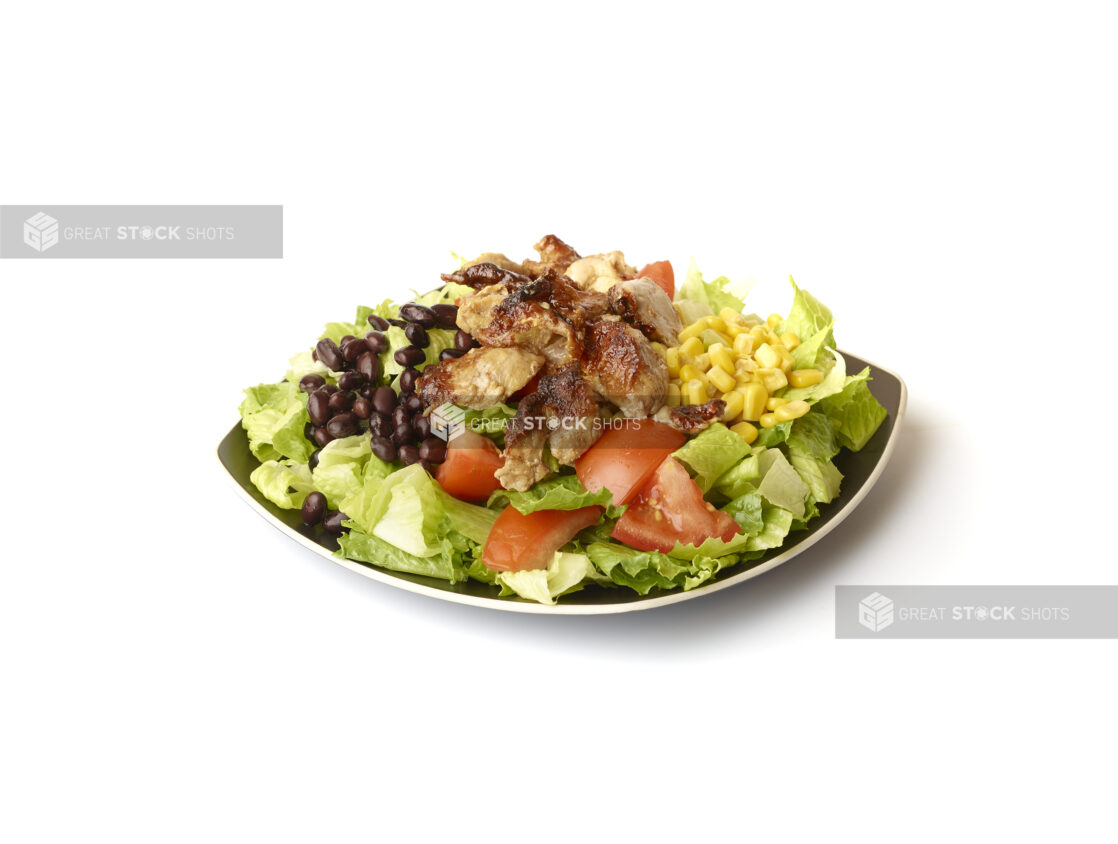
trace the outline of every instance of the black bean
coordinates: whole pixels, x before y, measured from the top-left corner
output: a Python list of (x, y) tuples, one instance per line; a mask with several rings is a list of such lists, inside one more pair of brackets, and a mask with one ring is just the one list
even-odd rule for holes
[(308, 414), (312, 423), (316, 426), (323, 426), (328, 420), (330, 415), (329, 406), (330, 393), (326, 392), (324, 388), (316, 391), (309, 396), (307, 406)]
[(435, 313), (428, 307), (414, 303), (409, 303), (402, 306), (400, 310), (400, 316), (409, 322), (418, 324), (425, 328), (433, 328), (437, 323), (437, 319)]
[(340, 348), (344, 359), (348, 362), (352, 362), (356, 361), (358, 357), (368, 351), (367, 343), (362, 339), (351, 338), (343, 343)]
[(310, 440), (313, 434), (313, 430), (314, 426), (311, 422), (307, 422), (304, 426), (303, 432), (304, 438)]
[(421, 348), (425, 348), (430, 344), (430, 339), (426, 329), (423, 326), (416, 323), (411, 323), (405, 329), (405, 335), (410, 342), (417, 347)]
[(372, 400), (373, 406), (376, 411), (383, 414), (390, 414), (395, 408), (397, 404), (396, 394), (392, 388), (388, 386), (382, 386), (377, 388), (373, 395)]
[(343, 413), (351, 409), (356, 396), (350, 392), (337, 392), (330, 396), (328, 402), (328, 406), (330, 410), (336, 413)]
[(402, 394), (410, 393), (414, 392), (417, 381), (420, 375), (418, 370), (409, 367), (399, 374), (398, 378), (398, 382)]
[(355, 391), (362, 387), (366, 381), (365, 375), (357, 371), (347, 371), (338, 377), (338, 385), (341, 391)]
[(375, 354), (379, 354), (387, 350), (389, 344), (386, 337), (380, 331), (369, 331), (365, 337), (365, 342), (367, 349)]
[(305, 393), (311, 393), (324, 385), (325, 381), (323, 377), (317, 374), (307, 374), (299, 382), (299, 389)]
[(394, 427), (405, 424), (410, 423), (411, 415), (406, 408), (402, 406), (398, 406), (393, 411), (391, 415), (392, 422)]
[(377, 386), (370, 384), (366, 384), (358, 390), (359, 397), (367, 399), (371, 402)]
[(441, 463), (445, 460), (447, 448), (446, 442), (436, 437), (428, 437), (423, 439), (419, 447), (419, 452), (421, 459), (434, 463)]
[(327, 424), (326, 429), (333, 438), (339, 438), (351, 436), (357, 432), (358, 428), (358, 418), (352, 413), (342, 413), (332, 418)]
[(365, 420), (369, 419), (372, 411), (371, 404), (368, 399), (362, 398), (357, 398), (353, 404), (352, 411), (359, 419)]
[(455, 348), (446, 348), (441, 351), (439, 357), (441, 361), (454, 358), (458, 358), (466, 354), (466, 350)]
[(319, 360), (319, 359), (316, 347), (315, 349), (312, 349), (312, 359), (316, 362), (320, 361)]
[(415, 430), (418, 438), (421, 440), (425, 439), (431, 435), (430, 421), (428, 417), (421, 415), (416, 415), (412, 420), (411, 424)]
[(339, 387), (333, 384), (326, 384), (320, 389), (328, 395), (330, 395), (339, 391)]
[[(308, 461), (308, 468), (313, 471), (318, 466), (322, 449), (320, 448), (312, 452)], [(311, 439), (309, 435), (307, 439)], [(313, 437), (313, 430), (312, 435)]]
[(458, 307), (451, 304), (439, 304), (431, 306), (431, 310), (435, 315), (438, 326), (442, 328), (451, 329), (455, 328), (458, 311)]
[(383, 331), (388, 329), (389, 325), (388, 321), (382, 317), (374, 314), (370, 314), (367, 319), (369, 324), (379, 331)]
[(467, 351), (474, 347), (474, 338), (467, 332), (462, 330), (458, 330), (455, 336), (455, 347), (463, 352)]
[(390, 438), (395, 445), (399, 446), (414, 442), (416, 438), (414, 429), (409, 422), (401, 425), (397, 425)]
[(343, 346), (348, 342), (354, 339), (354, 335), (347, 334), (342, 337), (338, 342), (339, 349)]
[(388, 415), (374, 411), (370, 417), (369, 424), (370, 432), (376, 437), (386, 438), (390, 436), (396, 426)]
[(313, 433), (313, 440), (320, 448), (324, 447), (335, 438), (324, 427), (316, 427)]
[(329, 338), (324, 338), (319, 340), (315, 347), (319, 360), (321, 361), (333, 371), (340, 371), (344, 363), (344, 359), (341, 352), (336, 344)]
[(306, 524), (310, 525), (317, 524), (323, 517), (327, 508), (327, 501), (325, 496), (320, 492), (315, 491), (308, 494), (301, 508), (302, 521)]
[(403, 407), (412, 414), (414, 414), (422, 412), (424, 408), (423, 400), (417, 395), (413, 393), (407, 396), (403, 401)]
[(362, 375), (364, 379), (371, 383), (375, 383), (380, 374), (380, 360), (377, 355), (369, 351), (364, 351), (358, 358), (356, 362), (356, 371)]
[(400, 349), (395, 352), (394, 357), (395, 361), (402, 366), (406, 367), (415, 366), (425, 361), (426, 357), (424, 350), (411, 345)]
[(388, 318), (388, 322), (392, 325), (397, 327), (404, 328), (408, 323), (406, 320), (397, 318)]
[(419, 450), (415, 445), (405, 444), (399, 447), (398, 451), (399, 459), (406, 465), (411, 465), (419, 460)]
[(340, 534), (348, 530), (341, 522), (348, 520), (348, 515), (339, 511), (332, 511), (326, 515), (323, 521), (323, 530), (332, 534)]
[(373, 454), (380, 459), (386, 462), (395, 462), (397, 455), (396, 448), (386, 437), (374, 435), (371, 439), (370, 445)]

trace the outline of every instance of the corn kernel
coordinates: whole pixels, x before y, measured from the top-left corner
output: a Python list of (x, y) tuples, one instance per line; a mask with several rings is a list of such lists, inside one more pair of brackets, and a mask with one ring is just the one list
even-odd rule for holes
[(767, 343), (763, 343), (754, 353), (754, 357), (759, 365), (764, 368), (779, 368), (782, 361), (781, 357), (777, 350)]
[(748, 421), (742, 421), (730, 427), (730, 430), (744, 439), (747, 444), (751, 444), (756, 440), (759, 435), (757, 428)]
[(723, 321), (727, 327), (732, 324), (741, 324), (743, 319), (740, 313), (729, 307), (725, 307), (720, 310), (718, 315)]
[(794, 332), (787, 332), (779, 336), (781, 342), (788, 350), (793, 350), (800, 345), (800, 339)]
[(727, 328), (725, 333), (732, 339), (748, 330), (742, 325), (738, 323), (728, 323)]
[(763, 343), (767, 342), (767, 334), (765, 328), (762, 326), (755, 326), (748, 331), (753, 340), (754, 349)]
[(679, 406), (682, 400), (680, 387), (676, 382), (671, 382), (668, 387), (667, 400), (667, 405), (672, 407)]
[(707, 327), (701, 319), (682, 329), (679, 334), (679, 339), (681, 343), (697, 336)]
[(741, 415), (744, 405), (744, 395), (739, 391), (735, 389), (725, 392), (722, 398), (727, 405), (721, 419), (725, 423), (729, 423)]
[(709, 353), (712, 365), (720, 368), (730, 374), (734, 373), (735, 369), (735, 362), (733, 356), (725, 346), (720, 346), (718, 349), (712, 347)]
[(697, 355), (694, 360), (694, 366), (702, 372), (706, 372), (711, 366), (710, 355), (704, 352), (704, 353)]
[(788, 403), (787, 399), (773, 396), (775, 397), (770, 397), (766, 403), (766, 409), (770, 411), (775, 411), (780, 407)]
[(788, 421), (802, 417), (810, 410), (810, 406), (804, 401), (797, 400), (788, 402), (774, 411), (774, 415), (778, 422), (783, 422)]
[(706, 389), (702, 381), (695, 379), (687, 381), (682, 391), (682, 398), (689, 404), (702, 404), (707, 400)]
[(679, 371), (680, 380), (685, 383), (697, 378), (700, 376), (701, 372), (694, 364), (684, 364)]
[(789, 382), (791, 386), (797, 388), (810, 387), (821, 383), (824, 378), (823, 374), (820, 370), (814, 369), (793, 370), (788, 377)]
[(762, 428), (771, 428), (778, 424), (778, 420), (774, 412), (770, 412), (762, 414), (759, 421)]
[(665, 360), (667, 367), (670, 376), (675, 377), (679, 376), (681, 365), (679, 349), (674, 347), (666, 349), (665, 354)]
[(718, 331), (726, 331), (726, 324), (724, 320), (717, 316), (709, 316), (704, 318), (705, 327)]
[(783, 318), (779, 313), (774, 313), (769, 315), (766, 321), (766, 325), (771, 329), (775, 329), (779, 324), (783, 322)]
[(691, 359), (705, 351), (702, 341), (696, 336), (693, 336), (684, 340), (679, 348), (681, 357)]
[(787, 386), (787, 378), (785, 374), (781, 369), (775, 368), (766, 368), (756, 371), (766, 389), (771, 394)]
[(719, 366), (714, 366), (709, 370), (707, 374), (710, 381), (717, 389), (725, 393), (734, 389), (736, 385), (736, 379), (728, 372)]
[(761, 383), (751, 383), (742, 389), (743, 401), (742, 418), (748, 421), (758, 421), (764, 411), (768, 396), (768, 392)]
[(749, 333), (742, 333), (733, 338), (732, 346), (735, 353), (742, 356), (747, 356), (752, 354), (754, 346), (754, 339)]
[(794, 359), (790, 351), (782, 346), (777, 349), (781, 359), (779, 367), (786, 375), (790, 373), (795, 363)]

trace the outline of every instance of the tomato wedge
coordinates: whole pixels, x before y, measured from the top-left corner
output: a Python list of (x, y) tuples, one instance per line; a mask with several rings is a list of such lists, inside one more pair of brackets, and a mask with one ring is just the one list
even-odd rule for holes
[(621, 517), (611, 534), (613, 538), (640, 550), (668, 552), (678, 543), (698, 545), (710, 537), (717, 537), (729, 542), (739, 531), (737, 523), (727, 514), (717, 510), (703, 499), (702, 491), (679, 462), (669, 456), (660, 465), (651, 479)]
[(670, 299), (674, 299), (675, 288), (674, 271), (670, 261), (659, 261), (648, 264), (638, 272), (637, 278), (649, 278), (662, 288)]
[(494, 475), (495, 471), (503, 466), (504, 462), (495, 444), (489, 439), (475, 432), (466, 430), (461, 432), (448, 443), (446, 458), (437, 468), (435, 478), (445, 491), (457, 498), (468, 501), (483, 501), (493, 492), (502, 487)]
[(602, 511), (600, 506), (591, 506), (569, 511), (555, 510), (542, 510), (524, 515), (510, 505), (505, 508), (494, 523), (483, 550), (482, 561), (488, 568), (499, 571), (516, 571), (546, 568), (559, 548), (571, 540), (579, 531), (596, 523)]
[(625, 420), (622, 427), (611, 426), (597, 441), (594, 446), (577, 459), (575, 465), (576, 473), (584, 488), (592, 492), (605, 488), (610, 490), (615, 505), (628, 504), (665, 459), (684, 444), (685, 436), (668, 425), (648, 419)]

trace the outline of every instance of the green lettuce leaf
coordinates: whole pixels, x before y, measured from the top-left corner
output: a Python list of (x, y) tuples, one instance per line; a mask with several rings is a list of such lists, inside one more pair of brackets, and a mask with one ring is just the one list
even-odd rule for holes
[(283, 461), (267, 460), (250, 473), (250, 480), (269, 501), (284, 509), (296, 509), (301, 507), (308, 493), (315, 489), (309, 468), (304, 464), (299, 464), (289, 460)]
[(361, 490), (365, 475), (365, 465), (372, 456), (370, 446), (370, 438), (366, 435), (358, 434), (349, 437), (333, 440), (321, 450), (318, 463), (312, 474), (316, 489), (326, 496), (329, 506), (334, 509), (344, 509), (341, 504)]
[(525, 599), (553, 605), (558, 596), (580, 590), (587, 582), (604, 579), (599, 577), (596, 569), (586, 554), (557, 551), (547, 569), (513, 572), (501, 572), (496, 575), (496, 582), (503, 587), (502, 595), (514, 593)]
[(792, 452), (789, 457), (789, 462), (809, 488), (811, 498), (816, 503), (829, 503), (839, 494), (841, 482), (843, 476), (830, 459), (820, 459), (802, 453)]
[(790, 454), (797, 452), (817, 459), (828, 460), (838, 454), (840, 447), (837, 437), (837, 424), (823, 412), (816, 409), (793, 422), (787, 442)]
[(745, 457), (717, 479), (710, 492), (727, 499), (734, 499), (754, 490), (761, 477), (759, 454), (765, 449), (757, 448), (753, 453)]
[(718, 313), (723, 307), (728, 307), (739, 313), (743, 311), (745, 291), (740, 291), (740, 298), (736, 286), (726, 277), (721, 277), (709, 282), (705, 282), (693, 259), (692, 259), (684, 282), (676, 293), (676, 300), (682, 302), (687, 301), (696, 302), (709, 307), (713, 313)]
[(754, 448), (770, 448), (775, 446), (782, 442), (786, 441), (791, 431), (792, 425), (790, 421), (777, 424), (770, 428), (759, 428), (759, 433), (758, 437), (753, 444)]
[(585, 549), (586, 554), (598, 569), (615, 583), (631, 588), (644, 596), (654, 588), (669, 589), (681, 587), (685, 590), (692, 589), (713, 577), (717, 572), (737, 562), (738, 557), (732, 554), (718, 558), (708, 557), (698, 557), (688, 560), (676, 559), (655, 551), (643, 552), (615, 542), (592, 542)]
[[(830, 310), (807, 291), (799, 288), (790, 276), (790, 282), (794, 290), (793, 304), (788, 316), (778, 327), (776, 333), (781, 334), (788, 332), (795, 333), (802, 342), (807, 341), (817, 345), (816, 352), (824, 347), (834, 346), (833, 330), (834, 318)], [(821, 331), (825, 335), (821, 339), (817, 336)]]
[[(620, 508), (612, 508), (612, 496), (608, 489), (604, 488), (596, 492), (589, 492), (582, 485), (576, 475), (561, 475), (538, 482), (526, 491), (497, 490), (490, 497), (486, 504), (490, 507), (502, 508), (509, 504), (519, 512), (526, 514), (542, 510), (572, 510), (593, 505), (599, 505), (619, 512)], [(610, 516), (617, 515), (611, 511)]]
[(438, 495), (441, 491), (422, 467), (418, 463), (394, 472), (383, 478), (373, 478), (364, 484), (360, 492), (350, 498), (346, 503), (349, 520), (346, 524), (363, 532), (380, 538), (402, 550), (419, 557), (432, 556), (440, 552), (440, 539), (445, 510)]
[(867, 367), (857, 375), (847, 378), (841, 390), (820, 402), (820, 409), (836, 424), (839, 443), (853, 451), (861, 451), (888, 415), (885, 409), (870, 392), (867, 382), (870, 377), (870, 369)]
[(368, 563), (391, 570), (439, 578), (453, 582), (465, 580), (467, 567), (463, 564), (469, 554), (469, 548), (457, 547), (448, 539), (441, 543), (436, 553), (426, 556), (418, 556), (410, 553), (377, 536), (369, 535), (357, 529), (352, 529), (340, 536), (337, 556)]
[(771, 504), (789, 511), (796, 518), (802, 517), (805, 512), (805, 504), (810, 489), (779, 449), (771, 448), (762, 453), (759, 458), (762, 475), (761, 481), (757, 488), (759, 493)]
[(772, 548), (780, 547), (793, 526), (795, 518), (791, 512), (783, 508), (772, 506), (763, 506), (762, 511), (763, 527), (761, 533), (749, 538), (745, 551), (753, 553), (764, 552)]
[(417, 304), (424, 305), (429, 307), (436, 304), (453, 304), (456, 300), (473, 292), (471, 287), (453, 282), (448, 282), (442, 287), (436, 290), (428, 292), (413, 299)]
[(310, 421), (306, 409), (306, 395), (299, 391), (297, 384), (288, 382), (276, 384), (262, 384), (245, 390), (245, 397), (239, 408), (243, 426), (247, 433), (252, 453), (259, 460), (263, 461), (286, 457), (301, 463), (307, 462), (315, 447), (303, 435), (304, 426)]
[(750, 447), (741, 436), (734, 433), (721, 423), (715, 423), (688, 441), (672, 455), (688, 469), (696, 482), (705, 494), (721, 476), (751, 452)]
[(827, 397), (841, 392), (846, 381), (846, 374), (845, 359), (838, 353), (832, 350), (830, 354), (834, 357), (829, 361), (825, 361), (821, 366), (826, 370), (823, 381), (814, 386), (799, 388), (788, 388), (780, 395), (788, 401), (801, 400), (813, 404)]
[(750, 491), (734, 499), (722, 509), (734, 518), (743, 533), (749, 536), (758, 536), (764, 530), (762, 495), (756, 491)]

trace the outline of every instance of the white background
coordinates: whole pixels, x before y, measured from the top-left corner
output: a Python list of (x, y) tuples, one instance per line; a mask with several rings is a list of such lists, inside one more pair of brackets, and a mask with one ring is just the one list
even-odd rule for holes
[[(1116, 191), (1114, 11), (1105, 3), (481, 5), (396, 4), (380, 9), (201, 3), (8, 4), (0, 30), (4, 90), (0, 201), (7, 203), (283, 203), (286, 257), (272, 261), (1, 261), (5, 543), (0, 558), (0, 838), (10, 842), (722, 840), (1114, 840), (1115, 647), (1112, 641), (834, 641), (834, 585), (907, 583), (1115, 583), (1112, 524)], [(892, 465), (862, 507), (832, 535), (791, 564), (746, 585), (665, 610), (614, 618), (536, 618), (459, 607), (389, 589), (298, 549), (235, 499), (212, 454), (247, 385), (280, 376), (287, 358), (357, 304), (432, 286), (452, 250), (525, 255), (534, 239), (552, 230), (584, 252), (622, 248), (635, 264), (668, 256), (680, 271), (693, 254), (708, 273), (758, 280), (751, 302), (760, 313), (788, 308), (788, 273), (833, 307), (841, 346), (899, 371), (910, 387), (909, 413)]]

